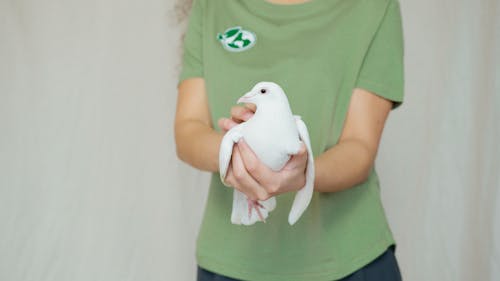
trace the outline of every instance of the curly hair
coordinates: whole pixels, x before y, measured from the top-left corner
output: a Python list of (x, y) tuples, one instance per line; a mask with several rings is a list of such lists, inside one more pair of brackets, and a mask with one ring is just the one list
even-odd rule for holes
[(174, 5), (174, 9), (176, 17), (177, 23), (181, 23), (188, 19), (187, 18), (192, 5), (192, 0), (176, 0), (175, 4)]
[[(188, 16), (190, 12), (192, 5), (193, 0), (177, 0), (174, 4), (173, 8), (170, 12), (172, 16), (176, 22), (176, 24), (180, 26), (181, 30), (179, 41), (178, 49), (179, 57), (182, 57), (184, 39), (187, 27)], [(175, 64), (175, 71), (178, 75), (180, 72), (182, 67), (182, 63), (180, 61)]]

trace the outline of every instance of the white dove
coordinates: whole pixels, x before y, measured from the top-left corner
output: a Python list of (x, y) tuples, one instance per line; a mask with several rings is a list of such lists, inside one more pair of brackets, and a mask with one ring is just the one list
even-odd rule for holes
[[(306, 184), (296, 194), (288, 219), (289, 224), (292, 225), (297, 221), (308, 206), (313, 194), (314, 174), (314, 162), (307, 127), (300, 117), (292, 114), (287, 97), (282, 88), (277, 83), (264, 81), (256, 84), (251, 91), (242, 96), (236, 103), (252, 103), (256, 105), (256, 110), (252, 118), (231, 128), (224, 136), (221, 143), (219, 154), (219, 164), (220, 178), (224, 185), (229, 186), (225, 181), (226, 174), (232, 155), (233, 145), (243, 138), (259, 159), (263, 163), (274, 171), (280, 171), (287, 162), (291, 156), (299, 152), (301, 145), (301, 140), (305, 143), (308, 153), (306, 172)], [(251, 225), (260, 220), (264, 222), (268, 215), (276, 206), (276, 199), (272, 197), (264, 201), (253, 201), (247, 198), (244, 193), (234, 189), (231, 222), (235, 224)]]

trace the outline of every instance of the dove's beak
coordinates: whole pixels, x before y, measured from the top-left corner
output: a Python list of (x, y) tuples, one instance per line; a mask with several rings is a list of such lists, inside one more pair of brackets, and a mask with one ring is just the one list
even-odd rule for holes
[(256, 94), (253, 92), (251, 91), (247, 93), (240, 98), (238, 99), (237, 103), (253, 103), (253, 98)]

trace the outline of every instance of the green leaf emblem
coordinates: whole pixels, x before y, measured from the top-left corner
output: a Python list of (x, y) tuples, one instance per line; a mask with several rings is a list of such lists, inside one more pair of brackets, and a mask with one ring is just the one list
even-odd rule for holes
[(240, 52), (248, 49), (255, 45), (256, 39), (256, 35), (252, 32), (244, 29), (240, 26), (234, 26), (236, 27), (231, 27), (225, 30), (224, 33), (218, 33), (216, 38), (222, 45), (226, 50), (233, 52)]

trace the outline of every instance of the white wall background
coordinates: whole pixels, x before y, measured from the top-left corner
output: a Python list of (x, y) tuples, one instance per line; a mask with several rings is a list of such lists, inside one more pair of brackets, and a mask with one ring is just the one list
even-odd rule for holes
[[(208, 175), (194, 170), (176, 159), (173, 138), (173, 127), (181, 27), (172, 18), (173, 0), (157, 1), (110, 0), (68, 1), (0, 0), (0, 281), (56, 281), (195, 280), (194, 245), (206, 195)], [(398, 244), (397, 254), (405, 280), (463, 281), (468, 280), (500, 280), (500, 126), (500, 4), (498, 0), (462, 1), (401, 0), (405, 38), (406, 72), (406, 99), (404, 105), (390, 114), (377, 161), (385, 206)]]

